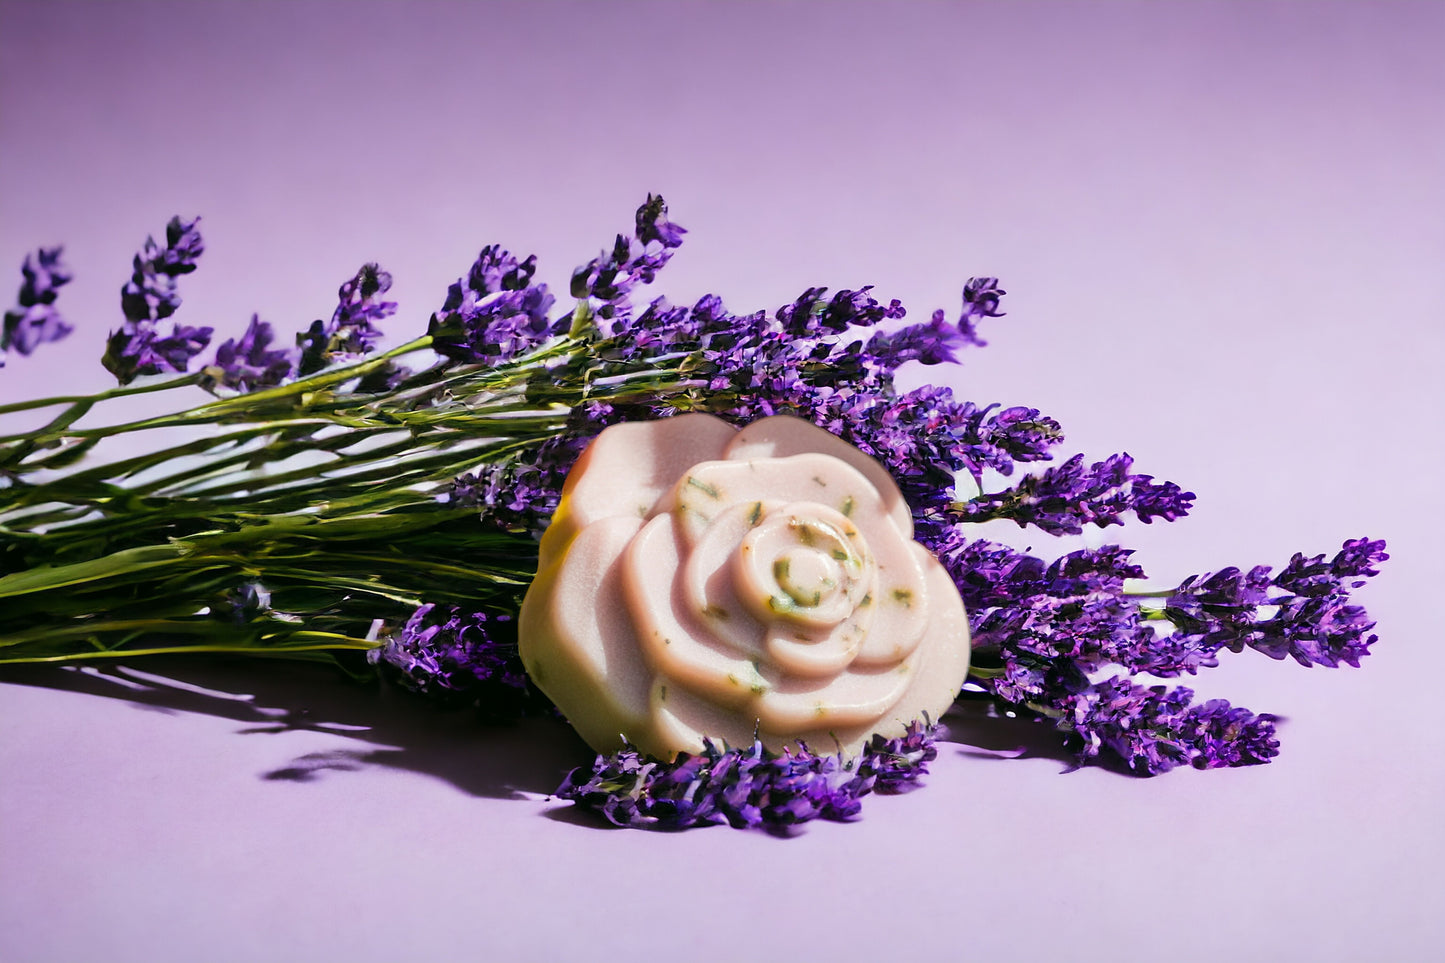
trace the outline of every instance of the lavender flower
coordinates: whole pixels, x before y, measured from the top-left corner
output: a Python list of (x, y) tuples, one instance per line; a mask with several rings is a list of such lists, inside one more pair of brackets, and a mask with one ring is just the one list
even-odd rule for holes
[(427, 604), (416, 609), (401, 630), (387, 637), (380, 647), (367, 652), (370, 663), (381, 666), (402, 687), (445, 704), (474, 704), (488, 715), (506, 715), (539, 698), (530, 688), (517, 651), (515, 623), (510, 615), (494, 612), (465, 612), (456, 607)]
[(0, 367), (4, 366), (4, 354), (12, 349), (27, 357), (42, 343), (59, 341), (71, 333), (72, 327), (63, 319), (54, 306), (59, 289), (73, 278), (61, 259), (63, 251), (61, 247), (41, 248), (26, 256), (22, 266), (23, 282), (17, 295), (16, 306), (5, 313), (0, 333)]
[[(1215, 665), (1219, 649), (1252, 647), (1279, 659), (1289, 654), (1305, 664), (1357, 664), (1373, 640), (1362, 609), (1349, 603), (1346, 592), (1371, 576), (1386, 557), (1383, 542), (1351, 540), (1334, 559), (1297, 557), (1272, 581), (1266, 565), (1244, 572), (1234, 568), (1185, 580), (1160, 610), (1145, 607), (1150, 596), (1134, 596), (1124, 588), (1125, 580), (1144, 577), (1128, 551), (1113, 546), (1070, 553), (1050, 564), (1007, 547), (956, 535), (938, 551), (968, 607), (974, 646), (974, 684), (1001, 700), (1055, 719), (1060, 728), (1084, 740), (1083, 760), (1107, 748), (1142, 773), (1160, 772), (1184, 762), (1203, 768), (1265, 761), (1276, 752), (1271, 719), (1215, 701), (1193, 708), (1189, 689), (1146, 689), (1121, 678), (1094, 684), (1089, 677), (1112, 665), (1132, 673), (1173, 676)], [(1175, 623), (1172, 635), (1158, 632), (1156, 614)], [(1307, 587), (1313, 595), (1294, 595), (1292, 590)]]
[(177, 290), (177, 278), (195, 270), (197, 260), (205, 249), (198, 227), (199, 218), (184, 221), (174, 216), (166, 227), (166, 245), (162, 249), (151, 236), (147, 238), (142, 250), (134, 257), (132, 278), (122, 287), (122, 308), (127, 321), (135, 323), (160, 320), (174, 314), (181, 302)]
[(474, 364), (493, 364), (508, 360), (546, 341), (555, 332), (548, 316), (555, 300), (544, 284), (531, 284), (536, 268), (535, 255), (519, 261), (505, 249), (492, 245), (483, 249), (466, 277), (451, 285), (441, 311), (433, 315), (429, 327), (434, 350), (451, 360)]
[(148, 236), (142, 251), (134, 257), (132, 278), (122, 287), (121, 299), (125, 322), (108, 339), (103, 364), (124, 385), (143, 375), (186, 371), (191, 359), (209, 344), (213, 328), (195, 327), (172, 323), (164, 331), (156, 323), (172, 316), (181, 304), (176, 279), (195, 270), (197, 260), (205, 248), (195, 218), (186, 222), (175, 216), (167, 225), (165, 248)]
[(1113, 664), (1139, 672), (1155, 650), (1155, 633), (1136, 602), (1124, 593), (1124, 580), (1143, 577), (1143, 570), (1131, 561), (1132, 552), (1113, 546), (1070, 553), (1049, 564), (1038, 558), (984, 540), (966, 541), (960, 536), (951, 544), (940, 546), (939, 557), (957, 585), (970, 616), (977, 673), (986, 676), (989, 692), (1012, 703), (1049, 702), (1087, 682), (1087, 674)]
[(247, 582), (237, 588), (227, 591), (211, 608), (211, 617), (237, 625), (243, 625), (267, 616), (273, 612), (271, 604), (271, 594), (260, 582)]
[(591, 298), (601, 302), (594, 313), (604, 320), (614, 319), (621, 326), (631, 315), (629, 294), (637, 285), (651, 283), (681, 243), (686, 230), (666, 219), (667, 208), (661, 195), (650, 195), (635, 215), (635, 236), (618, 235), (612, 247), (573, 272), (571, 294), (578, 299)]
[(957, 362), (956, 348), (967, 342), (956, 327), (946, 323), (942, 309), (935, 311), (929, 323), (909, 326), (893, 333), (879, 332), (868, 342), (867, 351), (882, 366), (891, 370), (909, 361), (917, 361), (926, 365)]
[[(638, 209), (635, 216), (635, 238), (644, 245), (656, 243), (664, 250), (671, 251), (680, 246), (685, 229), (668, 220), (665, 202), (661, 196), (649, 194), (646, 201)], [(662, 264), (654, 264), (654, 269), (660, 268)], [(644, 280), (653, 280), (650, 276)]]
[(937, 758), (936, 741), (940, 734), (940, 727), (926, 719), (921, 723), (915, 721), (908, 726), (903, 736), (887, 739), (875, 734), (860, 759), (858, 769), (860, 777), (873, 780), (873, 789), (882, 794), (897, 794), (910, 791), (918, 786), (920, 778), (928, 772), (927, 764)]
[(213, 365), (205, 370), (211, 386), (219, 385), (242, 392), (278, 385), (292, 375), (292, 352), (284, 349), (270, 349), (275, 333), (270, 323), (261, 320), (254, 314), (241, 340), (229, 339), (217, 349)]
[(202, 352), (210, 342), (213, 329), (209, 327), (194, 327), (171, 322), (168, 333), (162, 334), (153, 321), (127, 322), (109, 337), (103, 363), (117, 378), (121, 385), (128, 384), (137, 377), (167, 372), (185, 372), (191, 359)]
[(855, 817), (861, 808), (861, 798), (871, 792), (896, 793), (914, 787), (936, 755), (937, 726), (914, 722), (902, 737), (888, 739), (875, 735), (858, 759), (850, 762), (837, 755), (815, 755), (806, 746), (781, 754), (771, 753), (757, 740), (748, 748), (726, 749), (706, 740), (702, 754), (681, 754), (674, 762), (660, 762), (641, 756), (629, 746), (609, 756), (599, 755), (589, 771), (579, 768), (568, 775), (556, 795), (597, 813), (613, 825), (673, 829), (726, 822), (735, 828), (759, 828), (783, 836), (804, 822), (819, 818), (840, 821)]
[(978, 338), (975, 325), (983, 318), (1000, 317), (1006, 313), (998, 310), (1002, 297), (1007, 293), (998, 286), (998, 279), (994, 277), (977, 277), (968, 279), (963, 292), (963, 309), (958, 325), (960, 333), (967, 342), (977, 346), (985, 346), (987, 343)]
[(1323, 554), (1309, 558), (1297, 553), (1279, 574), (1271, 580), (1269, 566), (1257, 566), (1246, 572), (1233, 567), (1185, 580), (1169, 597), (1162, 614), (1176, 626), (1169, 646), (1207, 659), (1224, 647), (1237, 652), (1249, 647), (1276, 659), (1291, 657), (1303, 665), (1337, 666), (1342, 662), (1356, 667), (1378, 637), (1368, 632), (1375, 626), (1362, 607), (1349, 602), (1349, 591), (1377, 573), (1377, 565), (1388, 558), (1384, 542), (1359, 539), (1345, 542), (1341, 550), (1327, 563)]
[(955, 515), (960, 521), (979, 522), (1000, 518), (1012, 519), (1021, 527), (1031, 524), (1051, 534), (1079, 534), (1086, 523), (1101, 527), (1122, 523), (1122, 516), (1132, 511), (1141, 522), (1150, 523), (1155, 517), (1171, 521), (1188, 514), (1195, 496), (1171, 482), (1154, 483), (1151, 475), (1131, 474), (1132, 458), (1126, 454), (1115, 455), (1084, 468), (1081, 454), (1040, 474), (1027, 476), (1015, 487), (954, 504)]
[[(967, 345), (985, 346), (986, 342), (977, 336), (977, 323), (985, 317), (1001, 317), (1005, 313), (998, 310), (1004, 291), (997, 287), (997, 278), (971, 278), (965, 286), (962, 297), (963, 307), (958, 321), (951, 325), (945, 322), (946, 315), (942, 309), (936, 310), (928, 323), (910, 326), (893, 333), (879, 333), (870, 340), (867, 350), (877, 364), (892, 370), (909, 361), (917, 361), (929, 365), (945, 362), (957, 363), (956, 350)], [(902, 308), (898, 308), (895, 317), (903, 316)]]
[(611, 419), (612, 410), (607, 406), (575, 409), (568, 428), (520, 456), (501, 463), (485, 466), (473, 475), (465, 475), (455, 480), (441, 496), (447, 503), (479, 508), (483, 517), (505, 532), (528, 533), (539, 540), (557, 505), (568, 472), (588, 443)]
[(381, 334), (376, 324), (395, 314), (397, 304), (380, 299), (392, 286), (392, 276), (374, 263), (367, 263), (338, 289), (338, 304), (329, 322), (315, 320), (307, 331), (297, 336), (297, 343), (301, 350), (297, 373), (304, 377), (332, 364), (356, 361), (372, 351)]
[(1089, 687), (1065, 702), (1063, 723), (1082, 740), (1080, 762), (1096, 756), (1102, 747), (1110, 749), (1138, 774), (1155, 775), (1185, 763), (1202, 769), (1263, 763), (1279, 753), (1273, 716), (1255, 714), (1218, 699), (1199, 706), (1192, 705), (1193, 693), (1189, 688), (1141, 687), (1122, 678), (1112, 678)]
[(886, 307), (871, 296), (872, 286), (866, 286), (856, 291), (844, 289), (839, 291), (830, 299), (824, 297), (828, 288), (819, 287), (809, 288), (792, 304), (779, 309), (776, 318), (786, 333), (794, 337), (816, 338), (828, 334), (839, 334), (852, 327), (872, 326), (886, 319), (904, 318), (906, 312), (899, 301), (894, 299)]
[(1277, 717), (1267, 714), (1255, 714), (1241, 707), (1233, 707), (1227, 700), (1215, 699), (1191, 708), (1181, 721), (1179, 736), (1192, 750), (1190, 764), (1199, 769), (1231, 767), (1264, 763), (1278, 754), (1279, 745), (1274, 728)]

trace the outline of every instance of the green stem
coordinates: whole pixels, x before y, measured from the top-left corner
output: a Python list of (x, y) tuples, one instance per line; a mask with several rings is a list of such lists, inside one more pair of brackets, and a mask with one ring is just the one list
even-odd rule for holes
[(93, 404), (115, 398), (145, 394), (199, 383), (199, 374), (188, 374), (181, 377), (161, 382), (112, 388), (89, 395), (58, 396), (0, 405), (0, 414), (5, 414), (66, 404), (72, 405), (82, 403)]
[(1121, 594), (1127, 597), (1134, 598), (1168, 598), (1175, 594), (1178, 590), (1177, 588), (1164, 589), (1144, 591), (1138, 590), (1125, 590)]
[(127, 658), (143, 656), (197, 653), (224, 654), (284, 658), (304, 653), (321, 653), (343, 651), (366, 651), (376, 648), (379, 643), (338, 634), (314, 632), (304, 633), (298, 631), (297, 635), (330, 637), (336, 640), (300, 645), (282, 643), (274, 646), (207, 644), (184, 645), (144, 648), (120, 648), (42, 656), (22, 656), (0, 655), (0, 664), (45, 663), (67, 663), (86, 660)]

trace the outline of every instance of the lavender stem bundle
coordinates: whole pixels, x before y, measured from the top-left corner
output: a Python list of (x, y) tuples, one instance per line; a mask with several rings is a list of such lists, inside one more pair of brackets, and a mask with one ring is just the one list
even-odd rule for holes
[[(1187, 516), (1194, 494), (1136, 471), (1129, 456), (1053, 459), (1064, 438), (1059, 422), (1030, 407), (977, 406), (940, 387), (898, 391), (893, 375), (904, 363), (956, 363), (960, 350), (980, 346), (979, 323), (1002, 315), (996, 279), (970, 279), (958, 314), (907, 325), (903, 306), (861, 290), (811, 289), (773, 313), (732, 314), (714, 294), (684, 308), (659, 298), (632, 303), (680, 247), (684, 232), (651, 195), (637, 212), (634, 229), (573, 273), (566, 306), (535, 278), (537, 262), (489, 245), (447, 293), (421, 337), (379, 352), (380, 324), (395, 314), (388, 273), (370, 263), (341, 285), (334, 313), (286, 338), (259, 316), (212, 349), (215, 330), (175, 321), (181, 283), (205, 250), (196, 220), (172, 219), (162, 242), (147, 240), (121, 290), (122, 321), (106, 340), (102, 361), (118, 385), (97, 393), (0, 405), (0, 663), (133, 659), (165, 651), (334, 660), (355, 674), (379, 672), (420, 694), (506, 717), (542, 706), (517, 659), (514, 617), (567, 471), (589, 440), (610, 424), (703, 410), (740, 424), (771, 414), (794, 414), (831, 431), (883, 463), (912, 507), (917, 538), (945, 564), (969, 610), (975, 661), (962, 697), (1057, 726), (1083, 761), (1108, 753), (1141, 774), (1266, 762), (1278, 752), (1274, 718), (1153, 681), (1191, 675), (1244, 648), (1307, 665), (1357, 665), (1375, 639), (1369, 617), (1349, 596), (1386, 558), (1383, 541), (1349, 539), (1333, 556), (1297, 554), (1282, 567), (1229, 568), (1187, 578), (1168, 591), (1135, 590), (1145, 571), (1116, 544), (1042, 559), (977, 537), (977, 524), (1005, 519), (1052, 535)], [(621, 824), (789, 826), (814, 817), (847, 818), (864, 792), (909, 786), (933, 756), (934, 725), (923, 723), (897, 746), (878, 744), (852, 769), (809, 753), (777, 758), (756, 747), (718, 747), (668, 763), (620, 753), (568, 778), (563, 794)], [(56, 304), (69, 275), (58, 247), (27, 257), (18, 298), (0, 330), (0, 365), (73, 333)], [(109, 414), (119, 400), (141, 394), (168, 396), (199, 386), (215, 400), (127, 423)], [(1004, 488), (985, 491), (986, 478), (1049, 462)], [(153, 432), (200, 427), (197, 437), (155, 444)], [(972, 478), (972, 498), (959, 494), (956, 477)]]

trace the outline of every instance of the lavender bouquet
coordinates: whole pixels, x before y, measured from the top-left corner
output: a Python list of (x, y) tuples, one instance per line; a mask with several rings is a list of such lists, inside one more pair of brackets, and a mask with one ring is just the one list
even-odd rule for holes
[[(489, 245), (449, 291), (421, 337), (379, 352), (380, 324), (395, 313), (388, 273), (369, 263), (341, 285), (334, 314), (284, 338), (260, 317), (213, 348), (214, 330), (175, 321), (181, 282), (204, 253), (197, 220), (172, 219), (162, 243), (148, 238), (120, 292), (123, 320), (106, 342), (102, 362), (119, 384), (98, 394), (38, 399), (0, 406), (0, 664), (135, 659), (159, 653), (222, 653), (330, 661), (356, 676), (380, 676), (441, 704), (474, 706), (493, 720), (554, 711), (519, 660), (516, 615), (570, 466), (606, 426), (704, 411), (736, 424), (789, 413), (830, 431), (882, 463), (906, 498), (916, 537), (943, 565), (966, 605), (974, 653), (959, 702), (1057, 727), (1083, 763), (1109, 759), (1140, 774), (1265, 763), (1279, 751), (1273, 718), (1161, 682), (1216, 665), (1221, 652), (1249, 649), (1307, 666), (1357, 665), (1375, 639), (1367, 613), (1349, 598), (1386, 557), (1382, 540), (1350, 539), (1333, 556), (1296, 554), (1281, 567), (1223, 568), (1150, 591), (1131, 551), (1113, 544), (1040, 558), (976, 536), (978, 524), (1002, 519), (1056, 536), (1187, 515), (1195, 495), (1135, 470), (1129, 455), (1053, 460), (1064, 437), (1059, 423), (1035, 409), (959, 401), (948, 388), (897, 389), (900, 365), (956, 363), (959, 351), (980, 346), (979, 323), (1003, 315), (997, 279), (970, 279), (958, 313), (906, 324), (903, 305), (860, 290), (809, 289), (774, 313), (734, 314), (713, 294), (688, 307), (635, 299), (683, 242), (660, 197), (647, 198), (632, 230), (572, 274), (566, 305), (535, 278), (537, 262)], [(849, 818), (867, 793), (909, 789), (936, 755), (937, 722), (923, 718), (897, 738), (874, 737), (857, 756), (707, 742), (704, 751), (655, 760), (627, 746), (566, 777), (558, 793), (618, 824), (678, 827), (719, 822), (782, 831), (813, 818)], [(57, 247), (27, 257), (16, 305), (4, 315), (0, 364), (72, 333), (56, 302), (70, 276)], [(110, 414), (122, 398), (198, 388), (215, 399), (129, 422)], [(1000, 488), (1021, 464), (1054, 463)]]

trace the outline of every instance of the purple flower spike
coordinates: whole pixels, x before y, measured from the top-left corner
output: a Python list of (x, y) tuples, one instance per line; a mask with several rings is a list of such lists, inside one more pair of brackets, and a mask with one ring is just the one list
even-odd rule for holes
[(511, 615), (493, 612), (465, 612), (455, 607), (428, 605), (418, 607), (401, 630), (386, 638), (381, 646), (368, 652), (369, 662), (380, 666), (402, 687), (445, 704), (474, 704), (486, 714), (504, 715), (509, 710), (517, 712), (530, 696), (526, 676), (517, 653), (516, 628)]
[(41, 248), (28, 255), (22, 267), (23, 282), (16, 301), (20, 306), (27, 307), (37, 304), (54, 304), (59, 288), (70, 282), (74, 276), (62, 261), (63, 248), (58, 246), (54, 248)]
[(1248, 647), (1276, 659), (1293, 658), (1302, 665), (1335, 667), (1342, 663), (1357, 667), (1378, 637), (1369, 632), (1375, 625), (1361, 606), (1351, 603), (1348, 592), (1378, 572), (1377, 565), (1388, 558), (1384, 542), (1359, 539), (1345, 542), (1342, 550), (1327, 563), (1323, 554), (1308, 559), (1299, 553), (1271, 580), (1269, 566), (1257, 566), (1245, 573), (1234, 567), (1184, 581), (1168, 599), (1164, 613), (1176, 628), (1169, 642), (1178, 648), (1211, 655), (1225, 648), (1238, 652)]
[(58, 289), (71, 280), (71, 274), (62, 261), (62, 247), (38, 249), (27, 256), (22, 266), (23, 281), (16, 298), (16, 306), (5, 313), (0, 335), (0, 367), (4, 366), (3, 355), (12, 349), (22, 355), (30, 355), (40, 344), (58, 341), (70, 334), (73, 329), (61, 316), (55, 307)]
[(213, 366), (209, 371), (214, 382), (234, 390), (242, 392), (278, 385), (292, 374), (292, 352), (284, 349), (273, 350), (269, 348), (275, 336), (272, 326), (254, 314), (241, 340), (229, 339), (217, 349)]
[(1279, 744), (1275, 735), (1274, 716), (1267, 714), (1255, 714), (1241, 707), (1233, 707), (1227, 700), (1217, 699), (1192, 708), (1181, 722), (1180, 737), (1194, 749), (1189, 763), (1199, 769), (1229, 767), (1263, 763), (1277, 755)]
[(568, 775), (556, 794), (620, 826), (677, 829), (726, 822), (734, 828), (760, 828), (776, 835), (787, 835), (800, 824), (816, 819), (845, 821), (859, 814), (862, 797), (874, 791), (891, 795), (914, 787), (936, 755), (937, 726), (914, 722), (903, 736), (888, 740), (876, 735), (857, 760), (847, 761), (836, 755), (815, 755), (805, 746), (779, 754), (770, 752), (758, 741), (745, 748), (722, 749), (706, 739), (702, 754), (682, 754), (670, 763), (644, 758), (629, 746), (609, 756), (598, 755), (590, 771), (579, 768)]
[(483, 248), (468, 274), (464, 284), (479, 296), (505, 291), (520, 291), (528, 287), (536, 270), (536, 256), (532, 255), (520, 262), (509, 252), (497, 245), (491, 245)]
[(457, 282), (451, 286), (442, 310), (432, 317), (429, 332), (434, 340), (433, 349), (454, 361), (471, 364), (495, 364), (509, 360), (540, 345), (552, 336), (553, 326), (548, 315), (555, 301), (545, 284), (495, 292), (481, 292)]
[(1141, 687), (1121, 678), (1112, 678), (1091, 686), (1070, 701), (1062, 724), (1083, 739), (1080, 762), (1096, 756), (1101, 748), (1109, 748), (1141, 775), (1155, 775), (1185, 763), (1202, 769), (1265, 763), (1279, 752), (1273, 716), (1233, 707), (1225, 700), (1213, 700), (1200, 706), (1192, 706), (1193, 693), (1189, 688)]
[(987, 343), (978, 338), (976, 330), (977, 323), (984, 318), (1001, 317), (1006, 313), (999, 310), (1002, 297), (1007, 293), (998, 286), (998, 278), (992, 277), (970, 278), (963, 291), (963, 309), (958, 325), (959, 331), (966, 342), (983, 347)]
[(682, 245), (682, 235), (686, 233), (685, 229), (667, 219), (667, 208), (661, 195), (650, 195), (636, 213), (635, 224), (635, 237), (644, 244), (656, 243), (671, 250)]
[(132, 278), (122, 288), (122, 308), (128, 322), (135, 323), (165, 319), (175, 313), (181, 302), (177, 290), (177, 278), (195, 270), (197, 260), (205, 248), (197, 226), (200, 218), (184, 221), (174, 216), (166, 227), (167, 242), (164, 249), (148, 236), (141, 252), (134, 257)]
[(903, 318), (906, 313), (900, 302), (895, 299), (885, 306), (871, 296), (872, 285), (855, 290), (839, 290), (831, 299), (825, 298), (826, 288), (809, 288), (792, 304), (779, 309), (775, 315), (784, 331), (794, 337), (810, 338), (841, 333), (851, 327), (873, 326), (884, 320)]
[(125, 321), (121, 329), (110, 336), (102, 364), (116, 376), (120, 384), (128, 384), (137, 377), (168, 372), (185, 373), (191, 360), (209, 345), (213, 329), (209, 327), (194, 327), (171, 323), (168, 332), (162, 334), (155, 322), (143, 320), (138, 322)]
[(304, 332), (297, 336), (297, 344), (302, 349), (297, 373), (304, 377), (332, 364), (356, 361), (372, 351), (381, 334), (376, 324), (393, 315), (397, 307), (395, 302), (380, 300), (392, 285), (392, 276), (374, 263), (367, 263), (338, 289), (338, 304), (329, 323), (317, 320)]
[(175, 313), (181, 303), (176, 279), (193, 271), (204, 246), (198, 227), (199, 217), (186, 221), (174, 216), (167, 225), (165, 248), (148, 236), (141, 252), (134, 257), (132, 278), (122, 287), (121, 298), (125, 322), (109, 337), (103, 363), (123, 386), (140, 376), (169, 372), (185, 372), (191, 359), (209, 344), (213, 328), (172, 324), (165, 330), (157, 324)]
[(596, 316), (604, 320), (615, 320), (621, 327), (631, 316), (630, 291), (640, 284), (651, 283), (681, 244), (685, 230), (666, 218), (667, 209), (663, 197), (650, 194), (635, 214), (635, 237), (618, 234), (612, 247), (573, 272), (570, 293), (578, 299), (591, 298), (601, 302), (595, 309)]
[(1171, 482), (1154, 483), (1151, 475), (1131, 474), (1132, 458), (1123, 453), (1085, 467), (1081, 454), (1038, 475), (1027, 476), (1013, 488), (981, 496), (956, 506), (956, 516), (961, 521), (980, 522), (998, 518), (1012, 519), (1021, 527), (1031, 524), (1051, 534), (1079, 534), (1086, 523), (1101, 527), (1122, 523), (1122, 516), (1131, 512), (1145, 524), (1159, 517), (1171, 521), (1188, 514), (1195, 496)]
[(957, 363), (956, 348), (967, 342), (957, 328), (946, 323), (944, 311), (936, 310), (929, 323), (909, 326), (894, 333), (879, 332), (868, 343), (866, 351), (884, 368), (892, 370), (909, 361), (917, 361), (926, 365), (942, 363)]

